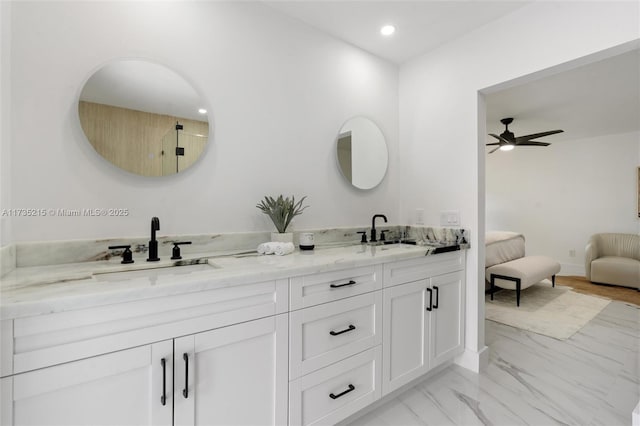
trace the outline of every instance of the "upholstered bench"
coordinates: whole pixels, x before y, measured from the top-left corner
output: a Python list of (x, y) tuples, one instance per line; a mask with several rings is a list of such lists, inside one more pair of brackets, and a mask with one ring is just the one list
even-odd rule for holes
[(521, 290), (525, 289), (537, 283), (546, 278), (551, 278), (553, 287), (555, 287), (555, 276), (561, 269), (560, 264), (551, 258), (546, 256), (526, 256), (510, 261), (494, 265), (486, 269), (486, 277), (490, 284), (491, 300), (493, 300), (493, 293), (496, 286), (506, 289), (516, 290), (516, 294), (517, 306), (519, 306)]

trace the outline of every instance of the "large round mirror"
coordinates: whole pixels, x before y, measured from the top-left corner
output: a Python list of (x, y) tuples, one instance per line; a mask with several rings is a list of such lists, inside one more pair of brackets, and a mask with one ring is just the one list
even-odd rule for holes
[(361, 189), (371, 189), (378, 185), (385, 176), (388, 163), (388, 153), (384, 135), (375, 123), (365, 117), (355, 117), (348, 120), (341, 128), (337, 138), (336, 149), (339, 167), (344, 177), (355, 187)]
[(86, 82), (81, 92), (78, 107), (80, 122), (87, 139), (101, 156), (113, 164), (129, 172), (145, 176), (162, 176), (175, 174), (186, 169), (195, 163), (205, 150), (210, 129), (204, 102), (191, 85), (175, 72), (161, 65), (141, 60), (119, 60), (108, 64), (97, 71)]

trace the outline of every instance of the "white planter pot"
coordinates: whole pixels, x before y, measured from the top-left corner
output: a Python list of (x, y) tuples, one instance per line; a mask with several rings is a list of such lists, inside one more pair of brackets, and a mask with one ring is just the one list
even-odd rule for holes
[(293, 234), (292, 232), (280, 233), (276, 232), (272, 232), (271, 235), (271, 241), (274, 242), (289, 242), (293, 243)]

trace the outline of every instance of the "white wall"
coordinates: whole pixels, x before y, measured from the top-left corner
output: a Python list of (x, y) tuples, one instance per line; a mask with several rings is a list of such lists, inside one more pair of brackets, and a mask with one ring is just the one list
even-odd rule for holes
[(636, 40), (640, 37), (638, 2), (536, 2), (404, 65), (400, 69), (400, 148), (402, 167), (400, 179), (401, 197), (401, 218), (410, 222), (416, 208), (424, 208), (426, 224), (437, 223), (440, 210), (460, 210), (462, 225), (471, 229), (471, 249), (468, 253), (466, 339), (469, 351), (482, 351), (484, 347), (483, 265), (484, 261), (484, 143), (486, 130), (483, 97), (477, 93), (483, 89)]
[[(373, 213), (386, 213), (392, 222), (397, 222), (398, 67), (327, 36), (260, 3), (234, 2), (15, 2), (12, 11), (12, 167), (13, 208), (128, 208), (131, 213), (127, 218), (52, 217), (13, 220), (14, 241), (97, 238), (147, 235), (151, 216), (160, 217), (161, 235), (272, 230), (274, 225), (254, 206), (265, 195), (307, 195), (310, 208), (293, 222), (293, 230), (321, 227), (366, 226)], [(76, 102), (82, 86), (91, 73), (113, 58), (140, 57), (163, 63), (184, 76), (207, 100), (213, 137), (203, 160), (180, 176), (151, 179), (128, 174), (112, 166), (96, 154), (85, 139), (77, 119)], [(389, 143), (390, 165), (386, 180), (372, 191), (364, 192), (350, 188), (339, 171), (335, 157), (335, 138), (344, 121), (355, 115), (369, 117), (380, 126)]]
[(7, 245), (12, 241), (12, 217), (2, 214), (2, 210), (11, 205), (11, 187), (10, 183), (11, 169), (11, 107), (10, 103), (11, 95), (10, 64), (11, 42), (11, 3), (7, 2), (0, 2), (0, 247)]
[(561, 275), (584, 275), (584, 249), (591, 235), (598, 232), (613, 232), (636, 233), (639, 221), (637, 214), (637, 174), (640, 133), (636, 132), (579, 140), (570, 140), (554, 143), (545, 148), (516, 149), (507, 153), (499, 152), (486, 157), (486, 216), (487, 230), (507, 230), (521, 232), (526, 236), (526, 254), (551, 256), (562, 264)]

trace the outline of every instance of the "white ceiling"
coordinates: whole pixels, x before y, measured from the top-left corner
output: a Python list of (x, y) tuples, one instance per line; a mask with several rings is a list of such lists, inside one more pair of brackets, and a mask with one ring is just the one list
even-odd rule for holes
[(125, 59), (109, 63), (94, 73), (85, 84), (80, 96), (81, 100), (152, 113), (169, 115), (201, 121), (207, 121), (207, 116), (198, 113), (198, 109), (205, 107), (201, 98), (192, 86), (182, 77), (173, 71), (161, 65), (143, 60)]
[[(505, 117), (513, 117), (514, 121), (508, 128), (518, 136), (550, 130), (561, 129), (565, 132), (537, 140), (549, 142), (586, 138), (612, 134), (640, 131), (640, 50), (639, 49), (511, 88), (486, 96), (487, 118), (487, 132), (499, 134), (505, 129), (499, 120)], [(487, 136), (488, 141), (495, 142), (494, 138)]]
[[(496, 93), (487, 97), (487, 128), (489, 132), (500, 133), (505, 129), (499, 118), (511, 117), (515, 119), (510, 128), (517, 136), (561, 128), (566, 132), (543, 139), (549, 142), (636, 131), (640, 131), (640, 63), (639, 50), (615, 57)], [(444, 1), (422, 0), (413, 1), (391, 0), (352, 1), (308, 0), (286, 1), (270, 0), (265, 3), (289, 16), (302, 21), (330, 35), (397, 64), (401, 64), (510, 13), (533, 2), (524, 0), (504, 1)], [(396, 33), (388, 38), (381, 36), (379, 30), (382, 25), (391, 23), (397, 27)]]
[[(400, 64), (514, 11), (531, 2), (522, 0), (502, 1), (437, 1), (429, 0), (407, 1), (400, 0), (346, 1), (330, 1), (304, 0), (290, 1), (266, 0), (265, 3), (289, 16), (300, 20), (328, 34), (395, 63)], [(379, 31), (384, 24), (393, 24), (397, 31), (390, 37), (383, 37)]]

